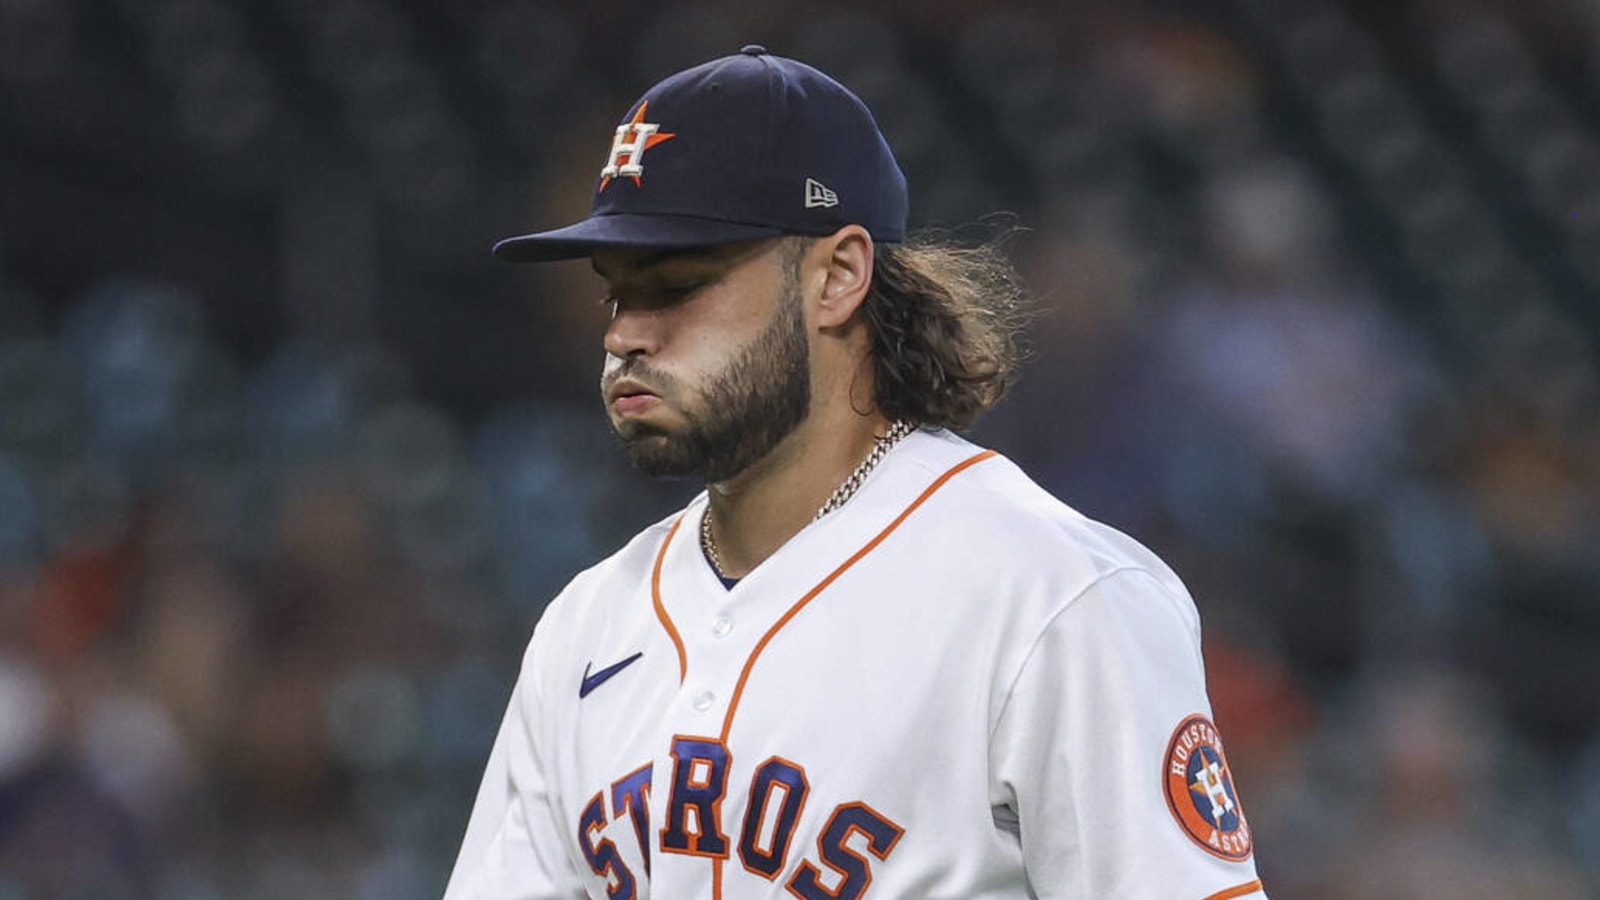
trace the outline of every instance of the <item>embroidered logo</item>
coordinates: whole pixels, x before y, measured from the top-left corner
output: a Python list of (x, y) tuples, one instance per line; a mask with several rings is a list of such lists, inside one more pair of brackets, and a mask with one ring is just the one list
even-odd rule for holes
[(1253, 851), (1253, 837), (1239, 802), (1220, 736), (1214, 724), (1205, 716), (1197, 714), (1183, 719), (1174, 732), (1165, 755), (1163, 777), (1165, 797), (1172, 813), (1184, 831), (1194, 842), (1213, 855), (1226, 860), (1241, 861), (1248, 859)]
[(816, 180), (808, 177), (805, 182), (805, 208), (832, 207), (837, 206), (839, 201), (835, 192)]
[(659, 132), (660, 124), (644, 122), (648, 105), (648, 101), (641, 103), (631, 119), (617, 127), (606, 165), (602, 168), (599, 190), (603, 191), (615, 177), (631, 178), (636, 185), (642, 185), (641, 177), (643, 172), (642, 158), (647, 150), (674, 137), (674, 133)]
[(590, 674), (590, 669), (592, 662), (587, 664), (579, 687), (579, 699), (584, 698), (606, 681), (643, 656), (642, 651)]

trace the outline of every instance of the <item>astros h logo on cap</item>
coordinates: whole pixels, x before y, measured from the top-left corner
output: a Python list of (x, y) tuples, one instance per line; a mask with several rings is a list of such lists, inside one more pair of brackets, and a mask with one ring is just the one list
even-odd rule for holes
[(659, 133), (660, 125), (644, 121), (648, 106), (648, 101), (640, 103), (636, 112), (631, 119), (617, 127), (606, 164), (601, 171), (601, 180), (597, 191), (604, 191), (614, 177), (630, 177), (636, 186), (642, 186), (643, 156), (648, 149), (674, 137), (673, 133)]

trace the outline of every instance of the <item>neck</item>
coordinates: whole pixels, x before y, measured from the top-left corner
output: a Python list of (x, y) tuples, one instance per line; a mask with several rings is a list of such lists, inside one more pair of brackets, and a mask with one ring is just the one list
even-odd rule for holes
[(873, 450), (877, 436), (885, 433), (891, 424), (879, 414), (861, 415), (847, 409), (830, 416), (812, 415), (760, 462), (734, 478), (708, 486), (713, 530), (724, 577), (740, 579), (812, 521), (818, 511), (838, 487)]

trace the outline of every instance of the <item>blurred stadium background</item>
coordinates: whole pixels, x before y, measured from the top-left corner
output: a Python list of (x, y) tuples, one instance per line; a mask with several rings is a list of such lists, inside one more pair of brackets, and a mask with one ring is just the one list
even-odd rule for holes
[(693, 491), (640, 480), (616, 456), (596, 400), (600, 289), (580, 264), (533, 270), (497, 265), (486, 253), (494, 238), (581, 217), (614, 120), (661, 75), (756, 42), (815, 63), (854, 86), (876, 110), (910, 177), (915, 224), (959, 229), (999, 210), (1027, 229), (1010, 243), (1039, 297), (1031, 364), (1009, 404), (976, 430), (1071, 503), (1142, 538), (1184, 573), (1204, 614), (1212, 691), (1259, 838), (1259, 866), (1276, 900), (1600, 897), (1600, 65), (1600, 8), (1589, 2), (1218, 2), (838, 4), (320, 0), (0, 0), (0, 900), (433, 899), (441, 891), (526, 634), (558, 585)]

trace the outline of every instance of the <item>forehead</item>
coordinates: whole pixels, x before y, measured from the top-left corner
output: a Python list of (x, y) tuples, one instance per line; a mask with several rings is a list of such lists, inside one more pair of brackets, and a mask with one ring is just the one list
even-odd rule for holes
[(592, 267), (602, 277), (613, 282), (646, 278), (656, 275), (684, 272), (711, 273), (725, 271), (761, 255), (776, 243), (772, 241), (759, 241), (704, 247), (676, 248), (669, 249), (625, 247), (597, 249), (591, 256)]

